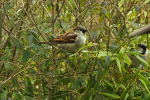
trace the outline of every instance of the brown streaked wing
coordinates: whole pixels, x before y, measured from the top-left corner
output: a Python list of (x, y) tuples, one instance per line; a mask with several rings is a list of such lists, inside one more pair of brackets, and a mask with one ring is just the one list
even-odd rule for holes
[(77, 36), (77, 34), (76, 34), (72, 31), (70, 31), (66, 33), (57, 37), (54, 39), (53, 40), (53, 41), (61, 43), (74, 43)]

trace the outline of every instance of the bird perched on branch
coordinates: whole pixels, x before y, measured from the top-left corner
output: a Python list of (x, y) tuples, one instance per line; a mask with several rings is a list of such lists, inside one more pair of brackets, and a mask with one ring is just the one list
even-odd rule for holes
[(59, 36), (53, 39), (48, 42), (39, 42), (39, 44), (47, 44), (51, 45), (56, 46), (61, 49), (68, 52), (74, 52), (78, 50), (85, 45), (86, 41), (86, 38), (85, 33), (87, 30), (86, 28), (80, 25), (74, 28), (70, 31), (65, 33), (65, 34)]
[[(140, 43), (139, 42), (138, 47), (137, 53), (142, 54), (141, 58), (143, 58), (148, 64), (149, 62), (149, 53), (147, 47), (145, 43)], [(130, 55), (130, 58), (132, 62), (131, 67), (135, 67), (140, 68), (146, 65), (144, 64), (143, 63), (143, 62), (138, 59), (135, 55)]]

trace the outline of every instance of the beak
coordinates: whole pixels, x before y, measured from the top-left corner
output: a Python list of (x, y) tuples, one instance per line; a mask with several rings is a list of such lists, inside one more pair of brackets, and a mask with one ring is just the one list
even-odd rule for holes
[(83, 32), (85, 33), (85, 32), (89, 30), (86, 29), (85, 28)]

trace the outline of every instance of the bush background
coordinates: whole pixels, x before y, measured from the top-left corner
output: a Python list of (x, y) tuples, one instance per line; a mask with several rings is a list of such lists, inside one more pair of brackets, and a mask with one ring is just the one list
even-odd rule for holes
[[(149, 67), (144, 67), (143, 71), (136, 68), (129, 68), (132, 62), (129, 58), (130, 50), (133, 47), (137, 47), (136, 44), (141, 42), (147, 44), (149, 49), (149, 36), (145, 35), (129, 39), (128, 35), (134, 30), (144, 26), (150, 22), (150, 4), (149, 0), (1, 0), (0, 3), (0, 99), (24, 100), (25, 99), (72, 100), (110, 100), (108, 99), (128, 100), (139, 99), (146, 100), (150, 98)], [(63, 52), (58, 52), (58, 49), (45, 45), (39, 45), (37, 41), (46, 41), (63, 33), (68, 31), (78, 25), (84, 25), (88, 30), (87, 35), (87, 42), (85, 46), (81, 48), (80, 53), (75, 53), (66, 58)]]

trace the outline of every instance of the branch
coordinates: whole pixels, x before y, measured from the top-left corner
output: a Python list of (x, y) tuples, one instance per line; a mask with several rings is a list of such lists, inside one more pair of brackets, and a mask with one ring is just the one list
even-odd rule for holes
[(129, 34), (129, 38), (130, 36), (131, 38), (137, 36), (149, 33), (150, 31), (150, 24), (149, 24), (145, 26), (132, 32), (133, 33)]

